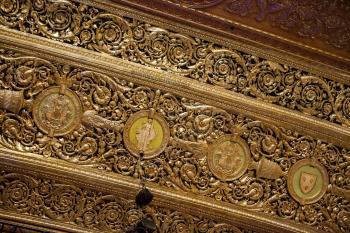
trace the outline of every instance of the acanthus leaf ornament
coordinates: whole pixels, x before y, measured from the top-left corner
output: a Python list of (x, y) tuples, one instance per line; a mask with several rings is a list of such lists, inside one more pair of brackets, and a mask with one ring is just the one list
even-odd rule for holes
[[(302, 159), (316, 157), (334, 179), (329, 182), (344, 190), (348, 190), (344, 175), (349, 169), (348, 150), (314, 138), (302, 135), (293, 131), (254, 120), (241, 115), (227, 112), (222, 109), (194, 101), (190, 96), (181, 97), (152, 88), (140, 85), (115, 77), (111, 77), (97, 72), (28, 57), (17, 54), (8, 59), (4, 54), (1, 61), (4, 68), (0, 75), (6, 74), (7, 79), (1, 79), (1, 89), (13, 92), (22, 91), (25, 104), (18, 113), (14, 114), (11, 109), (0, 108), (0, 145), (9, 149), (22, 152), (28, 152), (51, 157), (73, 163), (77, 166), (87, 166), (97, 170), (104, 170), (131, 177), (137, 177), (137, 156), (130, 152), (126, 146), (120, 131), (125, 131), (126, 123), (140, 112), (144, 112), (145, 122), (149, 118), (156, 119), (157, 114), (165, 122), (169, 131), (169, 141), (157, 155), (153, 154), (143, 161), (142, 172), (145, 180), (174, 190), (180, 190), (208, 197), (222, 202), (233, 203), (254, 211), (267, 212), (274, 216), (306, 224), (313, 223), (316, 229), (323, 229), (325, 221), (336, 223), (344, 220), (344, 216), (337, 218), (337, 212), (330, 211), (329, 218), (324, 214), (314, 217), (313, 212), (318, 210), (318, 205), (326, 208), (330, 205), (338, 206), (334, 210), (346, 211), (345, 196), (326, 192), (321, 199), (311, 204), (309, 209), (295, 201), (288, 191), (286, 175), (290, 173), (292, 166)], [(40, 129), (33, 119), (31, 103), (35, 104), (39, 96), (51, 87), (59, 91), (75, 93), (82, 106), (82, 115), (78, 120), (79, 124), (71, 131), (63, 135), (49, 135)], [(228, 148), (237, 147), (235, 140), (242, 140), (251, 155), (247, 169), (243, 169), (243, 173), (234, 178), (220, 177), (213, 174), (213, 166), (209, 167), (208, 160), (208, 150), (227, 134)], [(226, 165), (224, 156), (218, 156), (214, 169), (222, 165)], [(97, 210), (84, 211), (88, 220)], [(306, 218), (297, 218), (299, 211), (303, 211), (308, 214)], [(28, 75), (13, 75), (29, 71)], [(135, 145), (139, 144), (135, 130)], [(75, 211), (67, 211), (67, 218)], [(108, 213), (116, 208), (114, 204), (108, 211)], [(74, 197), (73, 193), (68, 193), (68, 197)], [(26, 82), (33, 79), (34, 83)]]
[[(266, 101), (305, 114), (310, 114), (321, 119), (348, 127), (348, 117), (346, 103), (340, 104), (343, 94), (349, 91), (348, 85), (322, 77), (320, 77), (289, 65), (285, 65), (217, 44), (213, 42), (171, 31), (125, 15), (116, 15), (92, 6), (81, 4), (74, 1), (37, 1), (19, 0), (13, 1), (2, 1), (2, 13), (0, 23), (7, 27), (40, 36), (49, 38), (102, 53), (106, 53), (121, 59), (147, 66), (167, 70), (183, 77), (202, 81), (208, 84), (225, 88), (230, 91)], [(26, 88), (33, 83), (30, 79), (38, 77), (33, 72), (32, 67), (23, 67), (14, 74), (9, 74), (8, 79), (16, 79), (21, 82), (20, 89)], [(271, 6), (277, 15), (295, 5), (267, 1), (265, 6), (262, 1), (261, 15), (258, 17), (262, 17), (273, 12), (262, 10)], [(253, 0), (232, 2), (233, 9), (248, 13)], [(346, 32), (339, 36), (333, 36), (329, 38), (331, 43), (337, 41), (343, 45), (347, 41), (350, 34)], [(299, 7), (301, 3), (297, 0), (296, 9), (292, 8), (291, 14), (302, 18), (305, 16), (303, 10), (309, 8)], [(184, 1), (191, 5), (204, 6), (220, 3), (220, 1)], [(338, 17), (330, 16), (324, 19), (326, 25), (331, 26), (333, 21), (338, 23), (342, 22)], [(319, 6), (323, 9), (328, 9), (329, 1)], [(282, 16), (277, 20), (289, 24)], [(310, 7), (313, 11), (316, 6), (313, 2)], [(41, 63), (34, 61), (34, 66)], [(309, 29), (305, 26), (303, 33)], [(335, 5), (331, 5), (332, 10)]]
[(338, 95), (336, 100), (335, 103), (335, 107), (336, 113), (342, 123), (346, 125), (350, 125), (350, 90), (344, 90)]
[(207, 157), (208, 149), (209, 148), (208, 145), (205, 141), (201, 141), (195, 142), (187, 141), (177, 138), (171, 138), (171, 140), (170, 144), (176, 147), (182, 148), (183, 149), (192, 153), (194, 157), (200, 160), (204, 159)]
[(350, 190), (346, 189), (340, 188), (334, 185), (332, 185), (331, 192), (335, 195), (336, 195), (340, 196), (349, 201), (350, 201)]
[(82, 116), (81, 120), (83, 125), (88, 128), (92, 128), (109, 129), (116, 131), (114, 132), (118, 132), (123, 128), (123, 124), (119, 121), (113, 121), (109, 120), (97, 115), (97, 112), (93, 110), (86, 110), (82, 115)]

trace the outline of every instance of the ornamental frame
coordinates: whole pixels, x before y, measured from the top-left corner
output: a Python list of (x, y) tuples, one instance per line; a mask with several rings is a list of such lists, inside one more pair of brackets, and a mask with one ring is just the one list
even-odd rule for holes
[[(285, 179), (288, 166), (281, 169), (282, 162), (268, 160), (274, 157), (268, 153), (278, 154), (282, 145), (290, 146), (293, 153), (285, 156), (295, 156), (299, 159), (306, 157), (316, 157), (331, 171), (335, 170), (344, 172), (343, 177), (349, 166), (349, 152), (350, 128), (345, 124), (334, 124), (319, 117), (312, 116), (314, 113), (303, 114), (308, 111), (307, 106), (300, 112), (272, 104), (268, 101), (253, 98), (229, 90), (222, 86), (187, 78), (171, 69), (165, 71), (153, 66), (138, 63), (115, 57), (108, 48), (102, 46), (94, 49), (82, 49), (75, 45), (58, 41), (51, 37), (34, 35), (0, 26), (1, 58), (7, 61), (11, 60), (11, 55), (15, 58), (40, 62), (55, 63), (50, 67), (59, 71), (61, 76), (68, 75), (71, 68), (77, 69), (95, 77), (95, 80), (105, 80), (102, 86), (118, 84), (116, 89), (133, 90), (139, 88), (156, 93), (161, 93), (162, 97), (174, 95), (176, 100), (189, 100), (188, 108), (198, 109), (207, 108), (226, 116), (235, 117), (236, 121), (231, 130), (225, 129), (225, 133), (231, 133), (236, 136), (244, 136), (247, 141), (247, 132), (254, 127), (262, 129), (266, 135), (260, 146), (255, 142), (249, 142), (253, 160), (247, 169), (249, 174), (255, 174), (252, 170), (256, 170), (256, 179), (281, 180)], [(41, 172), (43, 177), (49, 177), (65, 183), (69, 182), (85, 187), (91, 187), (101, 182), (99, 189), (109, 191), (110, 187), (116, 185), (112, 193), (118, 196), (134, 195), (136, 187), (135, 180), (120, 175), (99, 173), (98, 170), (84, 168), (90, 164), (81, 163), (78, 170), (73, 164), (69, 164), (50, 158), (45, 159), (41, 155), (51, 157), (41, 150), (40, 155), (27, 153), (20, 144), (15, 148), (11, 143), (4, 146), (12, 150), (1, 148), (1, 169), (17, 173), (26, 173), (34, 177)], [(319, 231), (305, 225), (301, 226), (292, 221), (285, 224), (281, 218), (268, 217), (261, 212), (251, 211), (243, 208), (241, 202), (240, 205), (212, 201), (215, 197), (220, 199), (220, 193), (211, 198), (175, 191), (150, 183), (150, 187), (158, 199), (155, 205), (183, 210), (195, 215), (201, 212), (203, 208), (215, 219), (251, 230), (266, 232), (274, 231), (279, 232), (310, 232)], [(188, 140), (171, 137), (170, 145), (190, 153), (198, 160), (205, 160), (203, 149), (207, 149), (213, 141), (205, 134), (206, 138), (200, 137)], [(119, 135), (124, 126), (123, 122), (103, 118), (99, 112), (90, 109), (83, 114), (81, 122), (86, 128), (104, 128), (113, 127), (115, 135)], [(314, 69), (305, 64), (288, 61), (291, 66), (302, 67), (326, 76), (326, 84), (319, 77), (304, 75), (299, 85), (320, 84), (323, 88), (335, 80), (347, 88), (347, 81), (341, 77), (341, 72), (332, 76), (326, 68)], [(332, 174), (332, 184), (327, 191), (327, 198), (337, 196), (345, 206), (349, 196), (347, 181), (341, 181), (337, 174)], [(92, 135), (85, 138), (79, 138), (81, 153), (88, 157), (92, 154), (96, 153), (97, 149), (90, 150), (89, 146), (97, 146)], [(262, 62), (261, 66), (268, 66), (275, 71), (281, 72), (288, 67), (278, 64), (284, 61), (277, 59), (282, 54), (267, 54), (273, 61)], [(191, 180), (191, 173), (195, 170), (194, 165), (177, 163), (185, 179)], [(342, 217), (347, 216), (345, 208), (335, 218), (333, 211), (325, 223), (325, 227), (334, 227), (334, 219), (342, 223)], [(209, 118), (204, 115), (196, 116), (199, 131), (205, 131), (205, 127), (212, 127)], [(224, 49), (215, 51), (229, 57), (239, 65), (241, 61), (237, 52)], [(349, 95), (345, 89), (336, 99), (335, 105), (343, 106)], [(105, 0), (98, 3), (88, 1), (88, 5), (108, 9)], [(340, 161), (333, 169), (334, 157), (330, 151), (338, 152)], [(233, 41), (234, 47), (246, 51), (258, 51), (257, 47), (242, 48)], [(63, 89), (70, 86), (57, 76), (56, 85), (60, 84)], [(268, 175), (259, 169), (269, 166), (275, 173)], [(18, 94), (20, 105), (24, 108), (30, 107), (32, 103), (24, 102)], [(254, 199), (259, 186), (254, 185), (249, 195)], [(121, 13), (126, 17), (135, 17), (126, 8)], [(174, 171), (167, 169), (175, 184), (177, 178)], [(118, 16), (104, 16), (115, 22), (120, 22)], [(294, 137), (299, 139), (292, 145), (288, 145), (288, 140)], [(185, 33), (188, 28), (178, 25), (174, 27)], [(304, 213), (314, 213), (306, 206), (302, 206)], [(203, 39), (211, 38), (218, 39), (209, 34), (203, 34)], [(27, 75), (27, 68), (22, 69), (20, 74)], [(0, 107), (10, 108), (6, 104), (2, 103), (0, 98)], [(204, 32), (194, 30), (193, 34), (199, 35)], [(182, 36), (170, 32), (173, 37), (179, 38)], [(266, 97), (255, 89), (257, 96)], [(109, 7), (110, 11), (117, 14), (115, 8)], [(12, 218), (5, 213), (1, 213), (2, 217)], [(20, 221), (25, 222), (23, 216), (17, 216)], [(261, 148), (265, 148), (265, 154), (261, 156)], [(108, 94), (108, 88), (99, 90)], [(192, 206), (190, 210), (184, 209), (186, 205)], [(6, 135), (11, 137), (13, 132), (8, 131)], [(252, 74), (257, 74), (260, 70), (253, 70)], [(118, 94), (118, 98), (126, 98), (122, 94)], [(21, 171), (25, 166), (29, 167), (27, 171)], [(293, 208), (294, 202), (285, 208)], [(146, 109), (151, 106), (139, 104)], [(258, 220), (252, 224), (251, 217)], [(124, 193), (127, 188), (132, 190), (128, 193)], [(142, 19), (145, 15), (141, 14), (138, 19)], [(214, 59), (217, 54), (208, 56)], [(197, 151), (192, 148), (203, 147)], [(48, 132), (49, 137), (56, 136)], [(172, 203), (175, 198), (179, 203)], [(0, 91), (0, 95), (8, 95)], [(18, 113), (18, 109), (10, 109)], [(346, 115), (342, 123), (347, 121)], [(6, 69), (6, 63), (1, 69)], [(87, 106), (86, 100), (82, 105)], [(52, 148), (56, 145), (53, 140)], [(225, 71), (224, 67), (218, 70)], [(140, 110), (139, 105), (135, 109)], [(14, 122), (8, 121), (10, 125)]]

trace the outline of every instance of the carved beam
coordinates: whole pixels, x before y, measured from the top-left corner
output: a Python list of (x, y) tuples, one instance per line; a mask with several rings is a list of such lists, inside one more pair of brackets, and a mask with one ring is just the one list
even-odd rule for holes
[(337, 125), (318, 118), (266, 103), (266, 102), (247, 97), (237, 93), (231, 92), (222, 88), (201, 83), (195, 80), (185, 79), (180, 76), (119, 59), (114, 58), (106, 54), (94, 52), (40, 37), (16, 31), (0, 26), (0, 40), (4, 47), (14, 49), (22, 53), (30, 54), (45, 59), (65, 63), (69, 60), (69, 63), (78, 67), (89, 69), (112, 77), (121, 77), (126, 80), (138, 84), (155, 88), (198, 101), (213, 106), (221, 108), (230, 112), (241, 113), (253, 118), (278, 126), (282, 126), (332, 143), (346, 148), (350, 148), (350, 128)]
[[(41, 157), (33, 154), (28, 155), (0, 148), (0, 168), (8, 172), (12, 172), (26, 175), (32, 177), (37, 177), (41, 179), (46, 179), (53, 180), (57, 183), (67, 184), (98, 191), (98, 192), (110, 194), (122, 198), (132, 199), (136, 194), (139, 185), (137, 179), (103, 172), (96, 172), (90, 169), (81, 167), (77, 170), (75, 165), (53, 159), (42, 160)], [(242, 208), (233, 204), (219, 203), (208, 198), (192, 194), (170, 190), (151, 183), (146, 184), (155, 196), (153, 204), (158, 207), (172, 209), (191, 215), (198, 215), (199, 213), (204, 217), (243, 228), (259, 232), (295, 232), (306, 233), (321, 232), (304, 225), (300, 225), (288, 220), (283, 220), (261, 213), (256, 213)], [(10, 215), (0, 211), (0, 218), (33, 225), (38, 224), (38, 218), (25, 217), (22, 215)], [(46, 221), (42, 221), (40, 226), (52, 227), (52, 222)], [(60, 224), (53, 229), (63, 229), (69, 225), (64, 224)], [(72, 228), (74, 232), (79, 232), (80, 228)], [(22, 170), (25, 166), (26, 170)]]
[[(30, 232), (35, 232), (39, 233), (43, 232), (58, 233), (66, 232), (79, 233), (91, 233), (95, 231), (65, 223), (50, 220), (38, 217), (31, 216), (2, 210), (0, 210), (0, 223), (5, 225), (3, 230), (7, 233), (6, 229), (11, 230), (16, 229), (21, 231), (19, 232), (26, 232), (26, 230)], [(13, 231), (8, 231), (11, 232)]]
[[(284, 64), (290, 64), (305, 70), (337, 80), (348, 83), (350, 75), (349, 55), (348, 51), (333, 49), (332, 52), (324, 48), (320, 49), (309, 44), (294, 40), (258, 29), (254, 28), (236, 20), (231, 20), (216, 14), (222, 10), (222, 6), (212, 12), (202, 12), (197, 9), (192, 9), (174, 3), (179, 3), (180, 1), (162, 0), (163, 1), (153, 0), (112, 0), (113, 4), (108, 1), (101, 1), (99, 7), (112, 10), (111, 6), (127, 12), (132, 15), (139, 15), (143, 18), (158, 25), (166, 25), (174, 30), (180, 30), (187, 33), (200, 35), (200, 37), (205, 37), (220, 43), (230, 45), (240, 50), (279, 62), (282, 58)], [(242, 1), (231, 1), (239, 5)], [(203, 2), (207, 3), (212, 1), (191, 1), (194, 2)], [(226, 0), (224, 3), (230, 2)], [(246, 20), (245, 17), (242, 21)]]

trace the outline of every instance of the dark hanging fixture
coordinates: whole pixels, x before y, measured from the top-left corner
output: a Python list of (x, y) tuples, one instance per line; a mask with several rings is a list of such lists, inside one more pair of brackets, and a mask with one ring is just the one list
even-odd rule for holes
[(154, 221), (148, 218), (144, 217), (145, 218), (140, 219), (137, 223), (135, 227), (135, 233), (152, 233), (157, 230), (155, 222)]
[[(141, 161), (142, 161), (144, 157), (144, 153), (140, 152), (138, 164), (138, 175), (140, 183), (140, 189), (136, 196), (135, 201), (138, 208), (141, 209), (149, 204), (150, 204), (153, 199), (153, 194), (146, 188), (145, 184), (144, 179), (141, 175)], [(156, 225), (154, 221), (146, 216), (143, 216), (140, 220), (136, 222), (136, 224), (126, 233), (152, 233), (156, 231)]]
[(136, 203), (139, 208), (141, 208), (147, 205), (152, 201), (153, 197), (152, 193), (151, 193), (144, 185), (138, 193), (137, 192), (136, 199)]

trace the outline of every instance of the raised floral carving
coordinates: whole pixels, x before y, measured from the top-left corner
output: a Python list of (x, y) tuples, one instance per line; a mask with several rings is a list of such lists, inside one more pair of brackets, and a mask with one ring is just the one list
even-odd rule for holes
[[(349, 150), (288, 130), (250, 119), (241, 115), (229, 113), (221, 109), (147, 87), (139, 86), (116, 77), (112, 78), (95, 72), (55, 63), (32, 57), (25, 57), (5, 51), (1, 57), (1, 66), (5, 67), (0, 75), (7, 78), (1, 79), (0, 89), (12, 92), (22, 90), (25, 104), (16, 115), (9, 109), (0, 105), (0, 145), (13, 150), (49, 156), (80, 165), (113, 172), (127, 176), (136, 177), (140, 171), (146, 180), (173, 189), (210, 197), (219, 201), (237, 204), (249, 209), (311, 225), (318, 229), (332, 228), (345, 232), (347, 214), (337, 215), (341, 211), (348, 212), (349, 201), (348, 197), (350, 164)], [(49, 135), (38, 127), (33, 119), (31, 106), (40, 93), (50, 87), (63, 85), (69, 83), (66, 87), (75, 94), (81, 103), (84, 112), (81, 123), (71, 131), (63, 135)], [(137, 158), (126, 148), (121, 133), (127, 120), (137, 112), (150, 110), (153, 109), (165, 119), (171, 133), (169, 143), (158, 155), (143, 159), (141, 171), (137, 169)], [(312, 159), (319, 161), (327, 170), (331, 189), (327, 191), (319, 201), (306, 206), (295, 201), (288, 192), (286, 176), (294, 163), (304, 159)], [(224, 135), (239, 136), (250, 151), (251, 157), (248, 169), (233, 180), (223, 180), (213, 175), (208, 164), (208, 148)], [(50, 198), (45, 198), (47, 207), (45, 213), (56, 219), (70, 219), (81, 210), (79, 199), (83, 194), (77, 190), (71, 190), (60, 197), (51, 196), (55, 189), (64, 192), (66, 186), (53, 186), (46, 183), (38, 185), (38, 191), (43, 197), (51, 193)], [(303, 103), (303, 108), (318, 112), (321, 105), (314, 105), (313, 96), (322, 98), (329, 93), (322, 82), (317, 82), (308, 76), (303, 76), (290, 90), (296, 89), (310, 97), (308, 102)], [(6, 196), (12, 195), (4, 205), (24, 211), (28, 208), (28, 191), (33, 184), (21, 178), (21, 182), (6, 187)], [(22, 66), (31, 67), (34, 81), (23, 86), (14, 81), (14, 75)], [(117, 227), (106, 223), (116, 223), (110, 213), (118, 209), (117, 202), (104, 210), (103, 221), (107, 224), (105, 229), (113, 229)], [(89, 225), (99, 222), (96, 213), (103, 209), (88, 209), (81, 221)], [(278, 70), (287, 69), (271, 63), (266, 65), (262, 81), (266, 75), (280, 75)], [(178, 218), (179, 226), (173, 226), (174, 229), (188, 223), (186, 218)], [(262, 171), (265, 166), (274, 173), (267, 174)], [(71, 203), (75, 203), (75, 208), (68, 208)], [(40, 197), (36, 202), (41, 203)]]
[[(125, 16), (112, 14), (94, 7), (73, 1), (47, 1), (7, 0), (1, 2), (0, 24), (4, 25), (10, 28), (60, 41), (66, 43), (107, 54), (126, 60), (175, 73), (184, 77), (193, 79), (251, 97), (261, 99), (270, 103), (323, 119), (343, 126), (350, 127), (350, 119), (348, 101), (349, 86), (285, 65), (280, 64), (222, 46), (212, 42), (178, 33)], [(299, 30), (299, 34), (307, 36), (325, 36), (320, 32), (327, 31), (331, 32), (332, 37), (327, 37), (330, 43), (340, 47), (348, 46), (350, 33), (348, 28), (342, 29), (345, 21), (337, 16), (327, 14), (319, 18), (315, 17), (316, 12), (326, 9), (333, 9), (340, 4), (341, 8), (347, 9), (345, 3), (325, 1), (321, 3), (315, 1), (305, 4), (300, 1), (256, 1), (260, 9), (259, 20), (273, 18), (275, 23), (291, 31)], [(8, 74), (1, 79), (8, 80), (7, 85), (12, 85), (17, 90), (25, 90), (38, 83), (33, 90), (34, 94), (44, 88), (38, 79), (50, 79), (52, 68), (46, 67), (39, 59), (27, 63), (23, 58), (19, 63), (10, 67), (8, 63), (1, 62), (0, 72)], [(93, 84), (96, 92), (91, 96), (98, 105), (103, 106), (108, 104), (112, 96), (107, 84)], [(248, 0), (231, 2), (229, 9), (233, 13), (247, 14), (254, 1)], [(182, 1), (195, 7), (211, 6), (221, 1)], [(89, 81), (91, 74), (84, 73), (82, 88), (87, 88), (93, 83)], [(133, 98), (140, 102), (147, 101), (148, 96), (141, 91)], [(310, 27), (304, 21), (315, 23), (316, 27)]]
[(332, 1), (326, 0), (321, 2), (319, 1), (310, 1), (296, 0), (292, 1), (274, 0), (233, 0), (228, 2), (226, 9), (227, 11), (240, 16), (253, 17), (258, 21), (269, 21), (274, 26), (290, 32), (293, 32), (302, 37), (317, 38), (321, 39), (337, 48), (340, 48), (349, 50), (350, 32), (349, 24), (347, 22), (350, 8), (348, 3), (342, 0), (336, 1)]
[[(247, 231), (228, 224), (218, 222), (200, 216), (196, 216), (170, 209), (152, 206), (141, 209), (137, 207), (133, 199), (126, 199), (107, 193), (103, 193), (93, 190), (65, 184), (52, 180), (48, 180), (16, 173), (11, 173), (1, 172), (0, 181), (0, 209), (5, 209), (10, 212), (27, 214), (45, 219), (53, 220), (57, 222), (70, 224), (73, 226), (78, 226), (93, 230), (97, 230), (101, 232), (117, 232), (121, 233), (130, 232), (131, 228), (144, 216), (153, 219), (157, 226), (158, 232), (196, 232), (200, 233), (209, 232), (213, 233), (228, 232), (242, 233)], [(0, 224), (1, 230), (12, 229), (12, 232), (18, 232), (21, 228), (5, 226)]]

